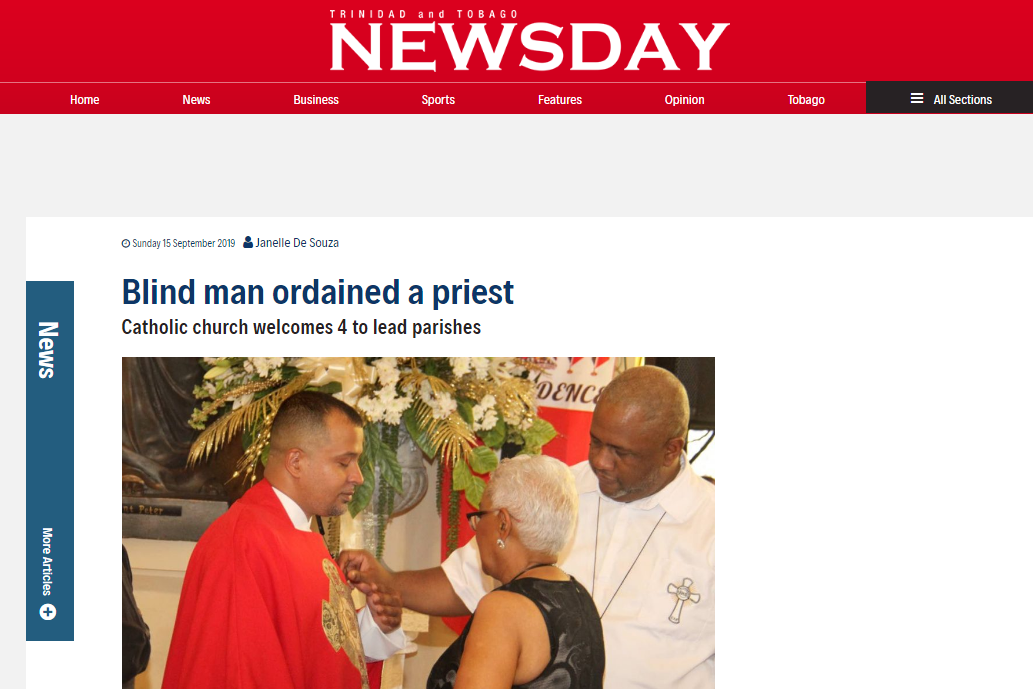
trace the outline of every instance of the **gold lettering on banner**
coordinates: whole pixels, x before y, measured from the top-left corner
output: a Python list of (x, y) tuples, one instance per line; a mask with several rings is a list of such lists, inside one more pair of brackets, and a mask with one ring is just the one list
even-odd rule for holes
[(324, 632), (335, 653), (343, 648), (352, 665), (361, 673), (362, 689), (369, 689), (369, 683), (367, 669), (359, 631), (356, 611), (348, 587), (342, 582), (339, 571), (332, 560), (324, 559), (322, 563), (324, 572), (329, 580), (329, 600), (322, 601), (322, 623)]

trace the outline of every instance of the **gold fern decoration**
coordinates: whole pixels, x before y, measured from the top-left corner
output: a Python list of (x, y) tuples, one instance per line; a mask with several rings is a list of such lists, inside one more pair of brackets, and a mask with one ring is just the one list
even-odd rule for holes
[(240, 397), (250, 394), (257, 393), (282, 384), (283, 380), (277, 380), (267, 379), (244, 384), (237, 387), (210, 401), (203, 406), (203, 411), (206, 416), (214, 415), (220, 408), (228, 402)]
[[(304, 389), (312, 379), (312, 373), (297, 376), (269, 394), (221, 417), (205, 429), (192, 444), (188, 457), (188, 466), (192, 466), (201, 461), (207, 461), (215, 454), (231, 439), (245, 428), (253, 428), (258, 421), (263, 421), (263, 427), (271, 427), (271, 420), (280, 404), (290, 396)], [(250, 467), (253, 471), (254, 463), (268, 441), (267, 432), (262, 443), (257, 435), (240, 462), (249, 456), (254, 448), (257, 455), (250, 458)], [(249, 386), (245, 385), (238, 390)]]
[(458, 392), (469, 399), (478, 400), (489, 394), (495, 397), (497, 407), (508, 422), (530, 422), (537, 416), (535, 395), (536, 391), (533, 379), (517, 378), (516, 377), (502, 380), (487, 380), (468, 375), (458, 382)]
[(532, 373), (545, 373), (547, 369), (532, 358), (526, 357), (518, 357), (513, 359), (514, 363), (515, 363), (528, 371)]
[(452, 412), (448, 417), (441, 419), (433, 417), (433, 410), (420, 399), (414, 402), (417, 424), (426, 436), (435, 454), (443, 461), (453, 465), (458, 461), (469, 462), (476, 439), (475, 434), (457, 412)]
[(271, 428), (275, 415), (275, 410), (268, 414), (262, 422), (262, 426), (245, 452), (237, 461), (236, 468), (232, 478), (239, 478), (242, 473), (245, 481), (249, 479), (253, 484), (257, 478), (256, 468), (265, 448), (271, 439)]
[(454, 386), (439, 377), (429, 375), (424, 373), (417, 368), (414, 361), (412, 370), (403, 374), (400, 379), (401, 388), (404, 390), (411, 390), (414, 394), (418, 394), (423, 382), (427, 382), (433, 394), (437, 396), (447, 395), (452, 397), (455, 392)]

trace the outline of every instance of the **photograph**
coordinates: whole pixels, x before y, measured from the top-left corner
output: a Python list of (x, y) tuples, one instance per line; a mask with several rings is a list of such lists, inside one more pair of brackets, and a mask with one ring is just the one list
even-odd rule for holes
[(342, 687), (391, 689), (512, 686), (590, 688), (715, 686), (715, 494), (718, 463), (714, 448), (715, 358), (707, 357), (123, 357), (122, 367), (123, 686), (144, 689), (195, 687)]

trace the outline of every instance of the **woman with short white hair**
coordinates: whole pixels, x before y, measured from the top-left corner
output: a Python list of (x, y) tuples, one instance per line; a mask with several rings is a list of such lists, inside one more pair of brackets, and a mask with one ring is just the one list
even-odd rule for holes
[(552, 457), (524, 455), (503, 461), (491, 477), (478, 510), (466, 515), (475, 534), (483, 571), (504, 584), (483, 598), (459, 638), (445, 651), (433, 668), (427, 682), (428, 689), (507, 689), (511, 687), (581, 689), (601, 689), (604, 666), (603, 634), (598, 612), (588, 590), (554, 564), (572, 536), (578, 512), (578, 495), (572, 474), (566, 465)]

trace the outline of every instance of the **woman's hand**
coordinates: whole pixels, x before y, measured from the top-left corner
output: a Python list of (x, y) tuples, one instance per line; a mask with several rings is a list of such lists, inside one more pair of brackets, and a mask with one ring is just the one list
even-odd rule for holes
[(390, 582), (391, 575), (376, 559), (371, 552), (363, 550), (342, 550), (337, 559), (337, 563), (351, 585), (369, 597), (373, 591), (372, 587), (375, 583), (384, 589), (394, 589)]
[(369, 608), (378, 627), (386, 634), (390, 633), (399, 627), (401, 623), (402, 611), (401, 597), (390, 589), (384, 588), (375, 583), (370, 585), (370, 592), (367, 596), (366, 603)]
[(401, 605), (417, 612), (437, 616), (454, 616), (469, 615), (470, 611), (456, 593), (441, 567), (412, 571), (392, 572), (378, 562), (372, 554), (364, 550), (343, 550), (338, 557), (337, 562), (349, 583), (369, 597), (374, 583), (382, 590), (391, 592), (399, 597)]

